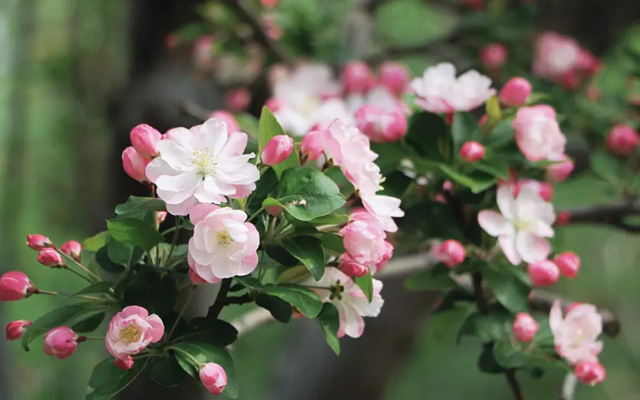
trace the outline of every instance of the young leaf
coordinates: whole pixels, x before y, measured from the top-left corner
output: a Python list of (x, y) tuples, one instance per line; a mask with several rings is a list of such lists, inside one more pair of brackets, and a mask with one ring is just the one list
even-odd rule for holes
[(155, 229), (155, 227), (142, 220), (134, 218), (122, 218), (124, 219), (111, 220), (107, 221), (108, 230), (112, 237), (122, 242), (135, 246), (139, 246), (148, 251), (164, 240), (163, 236)]
[(337, 334), (339, 327), (339, 314), (337, 309), (332, 303), (324, 303), (321, 311), (315, 319), (321, 328), (324, 336), (327, 343), (337, 356), (340, 354), (340, 346)]
[(369, 302), (373, 301), (372, 300), (373, 294), (373, 281), (370, 271), (366, 276), (360, 277), (355, 277), (354, 281), (358, 287), (362, 290), (366, 297)]
[(118, 216), (123, 216), (131, 214), (143, 214), (152, 211), (165, 211), (165, 203), (161, 199), (148, 197), (144, 197), (130, 196), (125, 203), (116, 206), (115, 211)]
[(106, 231), (97, 234), (91, 237), (86, 239), (83, 244), (83, 249), (87, 251), (97, 252), (97, 251), (106, 246), (110, 239), (111, 239), (111, 235)]
[(98, 364), (93, 371), (87, 389), (86, 400), (107, 400), (111, 399), (125, 388), (138, 377), (138, 376), (145, 368), (150, 358), (145, 358), (137, 360), (131, 369), (126, 371), (119, 368), (114, 364), (113, 358), (109, 357)]
[[(528, 296), (531, 288), (515, 276), (507, 271), (502, 271), (496, 268), (489, 267), (483, 270), (484, 277), (488, 285), (491, 289), (499, 302), (507, 309), (515, 313), (528, 311)], [(506, 268), (516, 268), (510, 266)]]
[(278, 297), (294, 306), (304, 315), (309, 318), (315, 318), (322, 309), (322, 302), (319, 296), (311, 290), (299, 285), (291, 284), (281, 284), (277, 285), (265, 285), (262, 292)]
[(305, 265), (315, 280), (319, 280), (323, 276), (325, 268), (324, 257), (324, 252), (321, 240), (311, 236), (295, 236), (282, 239), (282, 243), (285, 249), (292, 255)]
[(263, 150), (266, 145), (274, 136), (281, 135), (285, 134), (282, 128), (268, 107), (264, 106), (262, 111), (258, 125), (258, 129), (259, 135), (258, 140), (259, 144), (258, 159), (260, 159)]

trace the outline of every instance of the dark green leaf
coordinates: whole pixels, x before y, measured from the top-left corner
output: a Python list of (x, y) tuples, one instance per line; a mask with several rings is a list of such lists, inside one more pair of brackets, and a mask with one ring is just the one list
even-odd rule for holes
[(127, 267), (136, 264), (144, 256), (144, 249), (141, 247), (134, 246), (127, 244), (115, 239), (109, 241), (107, 248), (107, 253), (109, 258), (113, 263)]
[(365, 276), (361, 277), (355, 277), (354, 281), (358, 287), (362, 290), (366, 297), (369, 302), (371, 302), (373, 295), (373, 281), (370, 271)]
[(471, 139), (477, 129), (477, 122), (474, 114), (457, 112), (454, 115), (453, 121), (451, 129), (454, 151), (457, 151), (467, 141)]
[(618, 185), (628, 179), (630, 174), (624, 163), (620, 160), (612, 155), (599, 151), (593, 153), (590, 160), (593, 171), (605, 181), (613, 185)]
[(150, 224), (142, 220), (134, 218), (122, 218), (124, 219), (111, 220), (107, 221), (108, 230), (112, 237), (122, 242), (135, 246), (139, 246), (148, 251), (164, 240), (162, 235)]
[[(524, 312), (528, 310), (528, 296), (531, 288), (515, 276), (507, 271), (503, 271), (499, 268), (488, 267), (483, 271), (483, 275), (487, 283), (500, 303), (509, 310), (515, 313), (520, 312)], [(501, 268), (518, 268), (509, 266)]]
[(236, 341), (238, 332), (232, 325), (225, 321), (217, 319), (212, 321), (206, 318), (195, 318), (190, 320), (187, 326), (186, 334), (182, 336), (185, 339), (194, 340), (205, 339), (208, 343), (220, 346), (226, 346)]
[(407, 134), (405, 138), (406, 143), (420, 155), (432, 161), (437, 161), (442, 162), (450, 159), (452, 151), (452, 140), (449, 132), (449, 128), (443, 118), (435, 114), (425, 112), (421, 112), (413, 115), (410, 119)]
[(500, 366), (495, 359), (493, 352), (493, 343), (488, 343), (490, 344), (485, 344), (482, 352), (479, 359), (478, 364), (480, 370), (487, 373), (493, 374), (504, 373), (505, 369)]
[(179, 385), (187, 375), (178, 363), (174, 354), (166, 354), (161, 357), (155, 357), (149, 362), (148, 371), (149, 377), (155, 382), (162, 386), (170, 387)]
[(79, 291), (74, 294), (77, 295), (81, 295), (101, 293), (107, 293), (113, 284), (113, 282), (102, 281), (90, 285)]
[(457, 171), (445, 164), (440, 164), (439, 167), (442, 172), (448, 177), (457, 183), (469, 188), (474, 193), (478, 193), (482, 192), (497, 183), (497, 181), (494, 177), (486, 176), (479, 178), (463, 174)]
[(309, 318), (315, 318), (322, 309), (322, 302), (319, 296), (311, 290), (301, 286), (293, 284), (281, 284), (277, 285), (264, 285), (263, 292), (278, 297), (296, 307), (304, 315)]
[(495, 360), (502, 368), (519, 368), (526, 364), (529, 357), (519, 349), (513, 347), (510, 341), (494, 342), (493, 355)]
[(308, 270), (305, 266), (298, 266), (286, 269), (277, 279), (277, 283), (296, 283), (304, 280), (310, 277), (310, 274)]
[(78, 333), (87, 333), (95, 331), (101, 324), (105, 318), (105, 313), (100, 313), (88, 317), (74, 324), (72, 327), (73, 330)]
[(125, 203), (118, 205), (115, 209), (116, 214), (122, 217), (129, 214), (143, 214), (152, 211), (165, 211), (165, 203), (161, 199), (149, 197), (144, 197), (130, 196)]
[(110, 260), (108, 251), (108, 247), (102, 247), (95, 255), (95, 261), (99, 266), (103, 270), (110, 273), (122, 273), (125, 269), (124, 265), (117, 264)]
[(458, 333), (457, 341), (460, 342), (463, 336), (467, 335), (476, 337), (484, 342), (508, 340), (511, 337), (513, 317), (512, 315), (503, 310), (494, 309), (485, 314), (476, 313), (469, 315), (462, 325)]
[(334, 352), (338, 355), (340, 354), (340, 346), (337, 334), (339, 327), (339, 314), (337, 309), (332, 303), (324, 303), (321, 311), (315, 319), (320, 326), (327, 343)]
[(284, 247), (288, 252), (305, 265), (315, 280), (319, 280), (324, 274), (325, 267), (324, 256), (324, 252), (321, 240), (311, 236), (295, 236), (282, 239), (282, 243)]
[(98, 364), (93, 371), (87, 389), (86, 400), (107, 400), (111, 399), (125, 388), (136, 379), (146, 366), (149, 360), (148, 358), (136, 360), (133, 367), (129, 370), (125, 371), (115, 366), (113, 358), (109, 357)]
[(123, 299), (125, 305), (137, 305), (145, 308), (151, 313), (155, 313), (161, 316), (168, 313), (173, 309), (177, 296), (177, 290), (174, 279), (169, 276), (160, 276), (158, 272), (145, 268), (140, 268), (132, 272), (128, 284), (124, 290)]
[(283, 323), (287, 323), (291, 319), (292, 313), (292, 309), (291, 305), (287, 302), (277, 297), (262, 293), (257, 296), (256, 300), (256, 304), (261, 307), (267, 309), (276, 320)]
[(269, 193), (274, 190), (278, 183), (278, 179), (275, 172), (272, 168), (267, 168), (256, 183), (256, 188), (248, 199), (245, 210), (248, 215), (251, 215), (258, 211), (262, 205), (262, 202), (267, 198)]

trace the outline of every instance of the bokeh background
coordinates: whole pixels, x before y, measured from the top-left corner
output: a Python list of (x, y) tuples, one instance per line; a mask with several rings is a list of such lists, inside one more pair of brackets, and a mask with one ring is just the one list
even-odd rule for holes
[[(161, 130), (199, 122), (179, 110), (178, 101), (189, 100), (210, 109), (221, 108), (224, 84), (192, 73), (189, 52), (168, 52), (163, 45), (166, 35), (197, 17), (198, 0), (1, 0), (0, 5), (0, 247), (0, 272), (20, 268), (42, 287), (54, 288), (69, 278), (39, 265), (24, 243), (27, 234), (44, 233), (58, 243), (71, 239), (80, 240), (101, 230), (114, 205), (141, 189), (122, 172), (119, 156), (128, 139), (129, 128), (145, 121)], [(233, 347), (241, 385), (241, 399), (463, 399), (490, 400), (511, 398), (503, 376), (482, 374), (476, 367), (480, 344), (468, 339), (456, 345), (456, 335), (465, 311), (432, 317), (429, 312), (437, 296), (432, 293), (406, 293), (400, 280), (386, 282), (386, 303), (379, 320), (368, 322), (365, 336), (357, 341), (346, 338), (342, 357), (334, 357), (311, 322), (295, 321), (286, 326), (274, 323), (243, 336)], [(554, 289), (571, 298), (613, 309), (622, 322), (622, 331), (617, 339), (606, 338), (601, 360), (608, 370), (608, 379), (597, 388), (578, 387), (576, 399), (640, 399), (640, 289), (640, 236), (622, 233), (612, 228), (582, 225), (559, 229), (554, 245), (575, 250), (582, 258), (583, 267), (576, 281), (559, 283)], [(53, 400), (82, 399), (92, 367), (106, 355), (102, 343), (86, 342), (72, 358), (62, 361), (44, 355), (38, 347), (25, 354), (17, 343), (0, 341), (0, 400), (44, 399)], [(549, 2), (548, 14), (539, 20), (540, 29), (551, 29), (574, 36), (598, 56), (616, 58), (617, 42), (640, 42), (640, 4), (635, 0), (561, 0)], [(389, 0), (380, 2), (373, 28), (383, 41), (394, 44), (433, 41), (460, 28), (459, 8), (449, 7), (456, 1)], [(584, 169), (573, 181), (557, 186), (554, 202), (558, 210), (615, 200), (610, 188)], [(36, 296), (25, 301), (0, 304), (1, 326), (15, 319), (35, 319), (58, 300)], [(563, 375), (550, 370), (541, 380), (523, 376), (523, 387), (530, 400), (556, 399)], [(417, 73), (433, 62), (451, 59), (466, 66), (471, 62), (445, 47), (402, 59)], [(146, 381), (118, 398), (149, 398), (154, 389)], [(175, 390), (157, 390), (154, 399), (197, 398), (179, 396)], [(313, 10), (328, 0), (300, 0)]]

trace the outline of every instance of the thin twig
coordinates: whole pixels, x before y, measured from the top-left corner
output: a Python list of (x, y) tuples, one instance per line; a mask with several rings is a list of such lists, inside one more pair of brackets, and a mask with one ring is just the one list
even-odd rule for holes
[(515, 376), (516, 369), (508, 369), (505, 375), (512, 392), (513, 393), (516, 400), (526, 400), (524, 395)]

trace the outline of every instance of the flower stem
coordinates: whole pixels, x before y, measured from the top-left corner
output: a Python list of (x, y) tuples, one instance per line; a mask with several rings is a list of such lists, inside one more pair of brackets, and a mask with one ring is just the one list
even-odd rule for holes
[(98, 281), (102, 281), (102, 279), (97, 275), (91, 271), (89, 269), (73, 258), (68, 256), (60, 251), (56, 249), (61, 256), (70, 261), (77, 266), (82, 270), (88, 274), (94, 279)]
[(179, 322), (192, 299), (195, 293), (195, 288), (191, 287), (188, 294), (184, 304), (177, 317), (167, 335), (165, 335), (166, 340), (168, 341), (171, 337), (177, 327)]
[(94, 284), (94, 281), (87, 277), (81, 274), (68, 266), (67, 266), (62, 269), (64, 269), (71, 272), (76, 275), (90, 283)]
[(247, 219), (247, 222), (250, 222), (258, 216), (259, 214), (265, 210), (265, 207), (263, 206), (261, 207)]
[(178, 239), (180, 230), (180, 221), (179, 217), (176, 217), (176, 222), (175, 229), (171, 245), (169, 252), (165, 261), (165, 265), (170, 260), (174, 250), (177, 244)]

